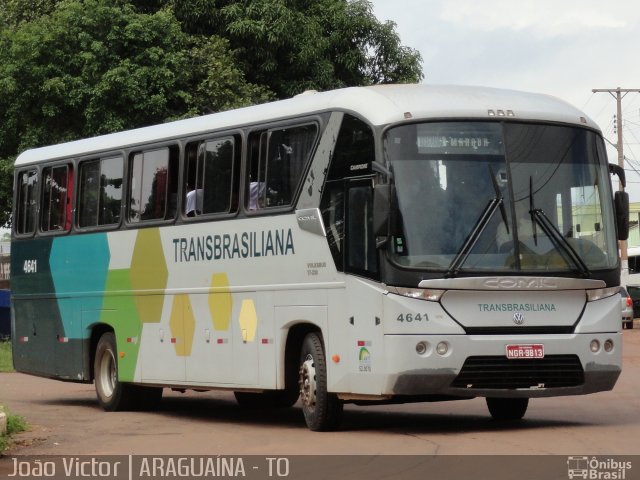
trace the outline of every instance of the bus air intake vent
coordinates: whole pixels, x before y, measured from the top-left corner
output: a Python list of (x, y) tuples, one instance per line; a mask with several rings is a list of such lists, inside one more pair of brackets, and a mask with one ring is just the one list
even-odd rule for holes
[(540, 359), (525, 359), (511, 360), (503, 356), (476, 356), (467, 358), (459, 374), (453, 382), (451, 387), (460, 388), (485, 389), (509, 389), (546, 388), (572, 387), (582, 385), (584, 381), (584, 373), (579, 358), (575, 355), (550, 355)]

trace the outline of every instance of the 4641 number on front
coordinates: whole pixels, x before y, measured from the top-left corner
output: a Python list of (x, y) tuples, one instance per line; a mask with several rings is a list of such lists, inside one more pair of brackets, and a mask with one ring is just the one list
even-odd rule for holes
[(400, 322), (405, 322), (409, 323), (416, 322), (429, 321), (428, 314), (424, 313), (415, 313), (417, 314), (409, 313), (401, 313), (396, 320)]

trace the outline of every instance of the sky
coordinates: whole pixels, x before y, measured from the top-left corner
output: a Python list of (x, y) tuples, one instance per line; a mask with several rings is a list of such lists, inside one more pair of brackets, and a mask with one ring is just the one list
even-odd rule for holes
[[(423, 61), (424, 83), (474, 85), (514, 89), (548, 94), (561, 98), (582, 110), (600, 126), (606, 139), (614, 145), (617, 141), (613, 120), (616, 109), (615, 99), (608, 93), (593, 93), (591, 89), (640, 89), (640, 2), (635, 0), (468, 0), (373, 0), (374, 13), (380, 21), (394, 21), (402, 44), (420, 51)], [(623, 151), (627, 161), (625, 166), (631, 201), (640, 202), (640, 153), (640, 93), (628, 93), (623, 100)], [(610, 146), (608, 150), (609, 160), (617, 164), (617, 150)]]

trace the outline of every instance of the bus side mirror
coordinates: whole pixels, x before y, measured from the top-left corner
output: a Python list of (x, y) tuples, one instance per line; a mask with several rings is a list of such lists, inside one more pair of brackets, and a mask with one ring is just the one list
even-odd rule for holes
[(621, 191), (615, 191), (614, 202), (618, 236), (618, 240), (627, 240), (629, 235), (629, 196), (627, 192)]
[(374, 233), (376, 237), (388, 237), (395, 234), (397, 230), (395, 191), (392, 184), (378, 184), (374, 187), (373, 208), (373, 223)]
[(610, 162), (609, 167), (609, 173), (617, 175), (619, 177), (621, 184), (623, 188), (626, 188), (626, 176), (625, 172), (623, 168), (616, 164), (611, 164)]

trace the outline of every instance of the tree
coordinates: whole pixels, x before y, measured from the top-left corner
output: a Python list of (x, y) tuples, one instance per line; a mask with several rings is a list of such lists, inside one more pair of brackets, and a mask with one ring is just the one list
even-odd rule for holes
[[(127, 1), (91, 0), (68, 0), (59, 3), (51, 14), (43, 14), (30, 21), (21, 21), (0, 31), (0, 172), (9, 172), (17, 154), (28, 148), (147, 125), (204, 112), (216, 111), (268, 100), (273, 97), (267, 88), (249, 84), (238, 67), (226, 41), (216, 37), (194, 37), (184, 32), (170, 10), (159, 10), (151, 14), (138, 13)], [(8, 221), (11, 203), (12, 175), (2, 177), (0, 185), (0, 226)]]
[(415, 50), (401, 45), (393, 22), (380, 23), (373, 14), (371, 2), (364, 0), (164, 0), (156, 5), (170, 5), (185, 30), (193, 34), (215, 35), (227, 38), (240, 61), (249, 82), (268, 86), (280, 98), (286, 98), (308, 89), (322, 90), (350, 86), (390, 83), (406, 83), (419, 81), (423, 78), (420, 54)]

